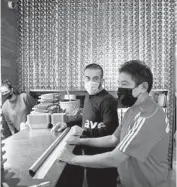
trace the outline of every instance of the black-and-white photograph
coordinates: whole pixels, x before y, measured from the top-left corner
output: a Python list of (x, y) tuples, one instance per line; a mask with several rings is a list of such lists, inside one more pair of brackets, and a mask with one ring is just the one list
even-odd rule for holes
[(1, 37), (0, 113), (1, 149), (1, 187), (176, 187), (176, 144), (177, 88), (177, 2), (173, 0), (0, 0), (1, 11), (0, 28)]

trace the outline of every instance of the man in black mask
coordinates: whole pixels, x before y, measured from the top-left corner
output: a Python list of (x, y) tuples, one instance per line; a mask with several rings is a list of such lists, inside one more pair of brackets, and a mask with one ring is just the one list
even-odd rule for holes
[(118, 168), (121, 182), (123, 187), (168, 187), (167, 179), (168, 173), (168, 162), (167, 158), (169, 139), (169, 126), (164, 111), (157, 103), (153, 101), (149, 94), (152, 87), (153, 77), (150, 68), (140, 61), (128, 61), (119, 69), (119, 82), (118, 95), (120, 103), (126, 107), (130, 107), (125, 114), (122, 122), (113, 134), (104, 137), (96, 138), (80, 138), (77, 136), (72, 136), (68, 143), (73, 144), (101, 147), (108, 147), (115, 146), (115, 150), (106, 153), (91, 155), (75, 155), (66, 148), (60, 158), (60, 160), (64, 161), (70, 164), (93, 168), (106, 168), (113, 167)]
[[(131, 67), (131, 65), (128, 66), (129, 63), (127, 63), (127, 65), (122, 66), (122, 67), (119, 71), (120, 75), (119, 80), (119, 87), (117, 93), (118, 97), (118, 101), (121, 106), (126, 107), (130, 107), (134, 105), (141, 93), (139, 90), (139, 86), (141, 83), (143, 87), (146, 88), (147, 88), (147, 92), (151, 92), (150, 91), (152, 87), (152, 83), (153, 79), (152, 74), (149, 70), (149, 68), (145, 66), (142, 61), (131, 61), (132, 63), (135, 62), (134, 63)], [(140, 68), (138, 63), (137, 65), (137, 62), (144, 65), (141, 67)]]

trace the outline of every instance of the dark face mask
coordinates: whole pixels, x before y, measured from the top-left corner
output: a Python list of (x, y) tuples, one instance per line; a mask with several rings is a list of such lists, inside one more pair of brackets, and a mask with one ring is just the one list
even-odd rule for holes
[(2, 96), (6, 97), (4, 98), (7, 99), (11, 99), (13, 95), (14, 94), (10, 92)]
[(134, 88), (133, 89), (129, 88), (118, 88), (117, 94), (118, 96), (118, 100), (122, 105), (126, 107), (130, 107), (133, 106), (137, 99), (138, 98), (133, 97), (132, 92), (132, 91)]

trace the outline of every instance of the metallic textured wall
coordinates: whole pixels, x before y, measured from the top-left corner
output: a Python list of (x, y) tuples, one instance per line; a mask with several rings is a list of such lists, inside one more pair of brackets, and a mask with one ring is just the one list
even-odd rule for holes
[(19, 85), (22, 90), (37, 89), (43, 89), (52, 90), (61, 89), (66, 87), (71, 90), (83, 90), (83, 84), (82, 79), (84, 66), (90, 63), (99, 63), (104, 68), (105, 88), (109, 90), (117, 90), (118, 69), (123, 62), (133, 59), (139, 59), (145, 61), (152, 69), (154, 76), (154, 84), (153, 88), (169, 90), (169, 106), (168, 115), (171, 125), (173, 124), (173, 108), (174, 86), (173, 82), (174, 64), (174, 42), (175, 16), (174, 12), (175, 8), (175, 0), (81, 0), (19, 0), (19, 12), (20, 34), (19, 41), (20, 48), (18, 64), (19, 66)]

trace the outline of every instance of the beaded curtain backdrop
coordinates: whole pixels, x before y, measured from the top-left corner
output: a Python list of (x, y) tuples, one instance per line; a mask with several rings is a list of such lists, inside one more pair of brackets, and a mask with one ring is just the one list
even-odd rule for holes
[[(169, 102), (168, 115), (172, 131), (173, 127), (173, 110), (174, 86), (173, 82), (174, 70), (175, 16), (175, 0), (19, 0), (19, 30), (20, 28), (19, 42), (20, 48), (18, 61), (19, 79), (19, 87), (23, 92), (31, 89), (50, 90), (55, 90), (62, 89), (66, 87), (70, 90), (83, 90), (83, 70), (85, 66), (90, 63), (98, 63), (104, 68), (105, 88), (108, 90), (117, 90), (118, 69), (122, 63), (128, 60), (135, 59), (143, 60), (152, 70), (154, 77), (154, 83), (153, 88), (162, 89), (168, 89), (169, 93)], [(169, 151), (169, 160), (171, 164), (172, 136), (171, 132)]]

